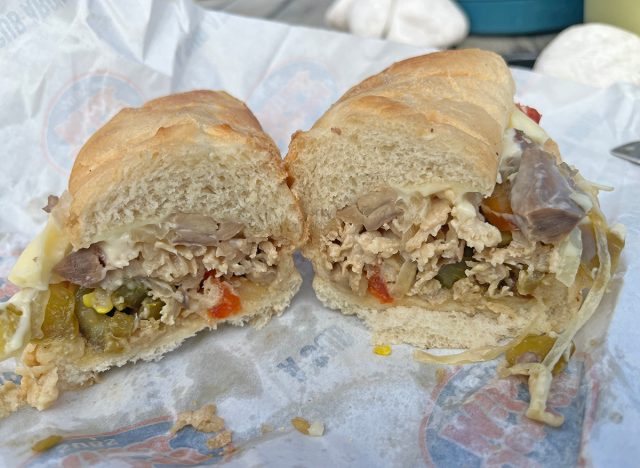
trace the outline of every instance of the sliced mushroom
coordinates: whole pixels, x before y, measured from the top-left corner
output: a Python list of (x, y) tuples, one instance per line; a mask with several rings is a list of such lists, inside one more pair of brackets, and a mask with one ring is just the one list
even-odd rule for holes
[(357, 206), (361, 213), (367, 216), (371, 214), (376, 210), (384, 205), (393, 205), (398, 198), (396, 192), (389, 188), (368, 193), (357, 199)]
[(64, 258), (54, 267), (53, 271), (70, 282), (85, 287), (90, 287), (95, 285), (104, 279), (106, 275), (106, 258), (104, 253), (101, 248), (96, 245), (93, 245), (88, 248), (84, 248), (71, 253)]
[(356, 225), (364, 225), (365, 221), (365, 217), (358, 209), (356, 205), (351, 205), (341, 210), (336, 213), (336, 217), (348, 223)]
[(217, 245), (219, 241), (225, 241), (230, 239), (242, 231), (244, 226), (240, 223), (229, 221), (225, 221), (219, 224), (214, 221), (209, 217), (204, 215), (179, 213), (174, 215), (170, 219), (170, 223), (175, 227), (167, 233), (167, 238), (172, 244), (181, 245), (197, 245), (212, 246)]
[(525, 145), (519, 169), (512, 187), (510, 198), (512, 211), (516, 217), (516, 223), (523, 233), (531, 240), (550, 243), (564, 239), (587, 213), (582, 206), (575, 201), (576, 195), (581, 193), (575, 186), (571, 178), (562, 172), (556, 163), (554, 156), (533, 145)]
[(369, 214), (366, 218), (364, 224), (366, 230), (370, 231), (374, 231), (393, 220), (400, 212), (399, 208), (396, 207), (395, 204), (386, 204), (381, 206)]
[(242, 231), (244, 227), (242, 223), (230, 221), (221, 222), (216, 235), (219, 241), (225, 241), (231, 239)]
[(173, 223), (176, 229), (183, 229), (204, 232), (213, 232), (217, 230), (218, 226), (216, 222), (208, 216), (200, 214), (188, 213), (176, 213), (169, 218), (169, 222)]
[(171, 230), (167, 235), (167, 240), (175, 245), (193, 245), (212, 246), (217, 245), (217, 237), (215, 232), (210, 234), (186, 229)]

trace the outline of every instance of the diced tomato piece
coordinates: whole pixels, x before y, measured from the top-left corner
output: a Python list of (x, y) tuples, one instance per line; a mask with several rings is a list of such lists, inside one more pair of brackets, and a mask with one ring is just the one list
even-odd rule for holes
[(516, 104), (519, 109), (524, 113), (531, 119), (537, 123), (541, 122), (540, 121), (542, 116), (535, 108), (527, 106), (520, 104)]
[(209, 316), (212, 318), (223, 319), (241, 312), (241, 302), (240, 297), (236, 295), (228, 284), (215, 277), (215, 270), (210, 270), (205, 273), (202, 282), (202, 284), (210, 278), (212, 283), (216, 284), (222, 289), (222, 296), (219, 302), (214, 306), (209, 309)]
[(373, 273), (368, 279), (368, 289), (369, 293), (375, 297), (380, 302), (384, 304), (392, 303), (393, 299), (388, 290), (387, 285), (385, 281), (380, 272), (379, 267), (374, 267)]
[(211, 318), (223, 319), (241, 312), (241, 301), (239, 297), (233, 293), (229, 285), (225, 283), (220, 283), (222, 290), (222, 297), (217, 304), (209, 309), (209, 314)]

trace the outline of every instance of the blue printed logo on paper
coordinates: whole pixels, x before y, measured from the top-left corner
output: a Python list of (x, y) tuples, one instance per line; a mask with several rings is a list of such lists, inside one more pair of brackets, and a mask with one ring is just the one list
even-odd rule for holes
[(457, 466), (474, 467), (494, 466), (502, 467), (575, 466), (579, 461), (584, 431), (589, 431), (592, 424), (592, 411), (595, 394), (592, 381), (585, 373), (585, 363), (574, 358), (567, 370), (554, 378), (548, 403), (551, 410), (564, 415), (566, 422), (559, 428), (552, 428), (533, 421), (524, 416), (529, 400), (527, 381), (523, 378), (500, 379), (496, 375), (496, 363), (492, 362), (461, 368), (436, 392), (432, 409), (423, 422), (421, 437), (422, 451), (428, 466), (441, 467)]
[(205, 441), (215, 435), (201, 433), (189, 426), (174, 434), (169, 433), (172, 423), (167, 416), (145, 422), (110, 433), (66, 438), (59, 444), (47, 451), (28, 460), (23, 466), (30, 467), (61, 467), (118, 466), (133, 466), (141, 468), (192, 466), (212, 465), (222, 460), (225, 449), (208, 449)]
[(287, 64), (275, 70), (265, 78), (249, 100), (249, 106), (255, 113), (267, 133), (273, 137), (281, 151), (286, 152), (291, 134), (296, 131), (308, 129), (337, 98), (337, 88), (334, 80), (327, 69), (322, 64), (306, 61), (300, 61)]
[(139, 106), (142, 102), (141, 92), (130, 82), (124, 78), (108, 73), (102, 73), (82, 76), (66, 87), (52, 102), (44, 124), (43, 135), (43, 150), (49, 160), (55, 167), (64, 172), (69, 171), (78, 152), (87, 139), (118, 111), (124, 107)]

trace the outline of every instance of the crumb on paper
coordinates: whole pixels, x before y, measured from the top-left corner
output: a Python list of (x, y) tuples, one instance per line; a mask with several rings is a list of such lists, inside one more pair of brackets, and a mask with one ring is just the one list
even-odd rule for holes
[(25, 401), (20, 387), (11, 381), (6, 381), (0, 388), (0, 419), (5, 417), (14, 412), (19, 408), (24, 405)]
[(321, 422), (316, 421), (311, 423), (308, 429), (308, 435), (316, 437), (321, 437), (324, 433), (325, 427), (323, 423)]
[(601, 339), (592, 339), (590, 340), (589, 341), (589, 346), (592, 347), (597, 347), (603, 344), (605, 340)]
[(615, 411), (611, 413), (609, 417), (610, 421), (616, 424), (618, 424), (622, 422), (623, 420), (624, 419), (622, 414), (616, 411)]
[(34, 452), (44, 452), (52, 448), (60, 443), (63, 439), (63, 437), (59, 435), (51, 435), (33, 444), (31, 448)]
[(324, 423), (316, 421), (311, 423), (305, 419), (300, 417), (296, 417), (291, 420), (292, 426), (299, 432), (305, 435), (313, 436), (318, 437), (324, 435)]
[(193, 411), (186, 411), (179, 413), (175, 424), (171, 429), (171, 433), (175, 434), (176, 433), (183, 428), (189, 425), (198, 431), (203, 432), (218, 432), (224, 429), (225, 423), (223, 419), (216, 415), (217, 408), (214, 404), (210, 404), (204, 406), (197, 410)]
[(392, 349), (391, 346), (387, 345), (376, 345), (378, 346), (374, 346), (373, 351), (376, 355), (384, 356), (388, 356), (392, 353)]
[(226, 457), (227, 456), (238, 453), (241, 449), (235, 446), (231, 443), (222, 448), (222, 455)]
[(305, 435), (308, 435), (308, 430), (310, 426), (310, 423), (305, 419), (300, 417), (296, 417), (296, 418), (291, 419), (291, 423), (294, 428), (299, 432)]
[(214, 437), (207, 440), (206, 444), (209, 449), (216, 449), (220, 448), (225, 447), (232, 442), (232, 432), (228, 430), (225, 430)]
[(261, 427), (261, 432), (263, 435), (266, 434), (273, 432), (275, 429), (274, 427), (269, 424), (262, 424)]
[(446, 378), (446, 374), (447, 374), (444, 368), (440, 367), (438, 368), (437, 368), (435, 372), (436, 378), (436, 385), (440, 385), (444, 382)]

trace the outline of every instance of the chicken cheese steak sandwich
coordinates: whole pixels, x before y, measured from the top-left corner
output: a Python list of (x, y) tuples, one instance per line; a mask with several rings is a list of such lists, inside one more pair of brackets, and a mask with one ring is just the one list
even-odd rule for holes
[(245, 104), (223, 92), (197, 91), (152, 100), (140, 108), (124, 109), (93, 135), (78, 154), (66, 191), (60, 198), (50, 197), (50, 215), (44, 231), (24, 250), (8, 279), (22, 289), (0, 308), (0, 357), (21, 356), (17, 369), (22, 378), (19, 387), (9, 382), (1, 389), (1, 414), (26, 404), (43, 410), (55, 400), (60, 390), (93, 382), (96, 373), (133, 361), (156, 359), (199, 331), (222, 323), (262, 325), (274, 314), (282, 312), (302, 283), (291, 256), (303, 236), (302, 212), (287, 185), (286, 174), (277, 148)]
[[(570, 354), (572, 337), (596, 309), (611, 275), (611, 259), (622, 247), (624, 234), (620, 227), (610, 230), (598, 206), (597, 193), (601, 187), (588, 182), (561, 160), (557, 146), (537, 123), (540, 117), (535, 110), (514, 104), (514, 84), (509, 70), (499, 55), (475, 49), (434, 53), (402, 61), (353, 87), (318, 120), (311, 130), (293, 135), (286, 161), (291, 189), (300, 198), (311, 234), (303, 252), (312, 261), (316, 274), (313, 286), (322, 303), (348, 314), (358, 314), (373, 331), (375, 344), (404, 342), (428, 348), (472, 348), (461, 356), (440, 358), (441, 362), (465, 362), (493, 358), (507, 350), (511, 366), (503, 372), (530, 375), (531, 400), (530, 417), (558, 426), (562, 418), (544, 409), (553, 367)], [(418, 351), (419, 359), (435, 361), (440, 359)], [(511, 347), (499, 346), (511, 338)]]

